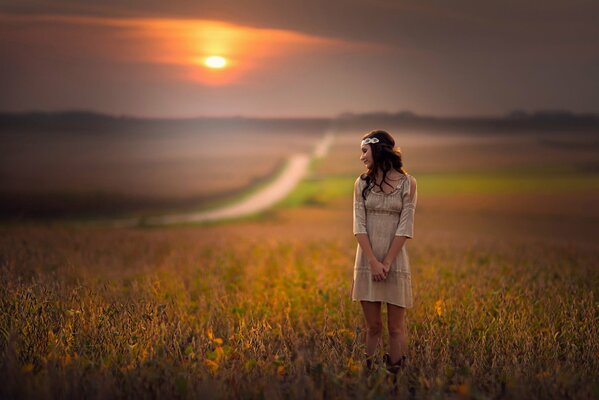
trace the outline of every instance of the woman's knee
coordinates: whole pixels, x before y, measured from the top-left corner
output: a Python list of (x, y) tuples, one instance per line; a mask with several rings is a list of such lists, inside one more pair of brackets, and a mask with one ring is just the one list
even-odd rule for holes
[(389, 314), (388, 325), (388, 329), (390, 337), (396, 337), (404, 335), (406, 331), (405, 320), (405, 312), (400, 309), (396, 308)]
[(383, 326), (382, 321), (378, 320), (380, 321), (371, 321), (367, 323), (367, 328), (369, 336), (373, 337), (374, 336), (380, 336), (382, 333)]
[(405, 328), (405, 308), (400, 307), (392, 305), (388, 305), (388, 324), (390, 333), (392, 331), (396, 332)]
[(404, 327), (400, 325), (398, 326), (389, 326), (389, 334), (390, 338), (399, 338), (405, 335), (406, 332), (405, 327)]

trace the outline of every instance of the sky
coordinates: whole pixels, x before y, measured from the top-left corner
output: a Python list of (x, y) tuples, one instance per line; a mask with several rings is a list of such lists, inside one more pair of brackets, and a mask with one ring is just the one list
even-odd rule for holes
[[(502, 115), (514, 110), (566, 110), (585, 113), (599, 113), (599, 2), (578, 0), (512, 1), (303, 0), (299, 1), (261, 0), (178, 0), (82, 1), (0, 0), (0, 112), (87, 110), (120, 115), (148, 117), (237, 116), (276, 117), (329, 117), (344, 113), (413, 111), (418, 114), (444, 116), (475, 116)], [(211, 56), (224, 57), (225, 68), (208, 68), (204, 61)]]

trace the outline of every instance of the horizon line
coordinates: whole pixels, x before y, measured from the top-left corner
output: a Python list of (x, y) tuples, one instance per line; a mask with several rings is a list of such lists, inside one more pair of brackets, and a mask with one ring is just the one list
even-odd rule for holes
[(18, 111), (0, 110), (0, 115), (20, 115), (43, 114), (53, 115), (64, 114), (86, 114), (125, 119), (166, 120), (220, 119), (248, 119), (271, 120), (289, 120), (293, 119), (310, 120), (334, 120), (352, 116), (368, 116), (372, 115), (391, 116), (407, 116), (419, 118), (444, 119), (485, 119), (504, 118), (512, 116), (520, 116), (524, 117), (528, 116), (551, 115), (567, 115), (575, 117), (587, 117), (592, 116), (599, 117), (599, 112), (578, 112), (566, 109), (539, 109), (533, 110), (515, 109), (499, 114), (453, 114), (449, 115), (421, 114), (410, 110), (388, 111), (367, 111), (363, 112), (349, 111), (340, 112), (335, 115), (253, 115), (242, 114), (214, 115), (164, 116), (155, 115), (155, 116), (120, 113), (113, 113), (88, 109), (39, 110), (32, 109)]

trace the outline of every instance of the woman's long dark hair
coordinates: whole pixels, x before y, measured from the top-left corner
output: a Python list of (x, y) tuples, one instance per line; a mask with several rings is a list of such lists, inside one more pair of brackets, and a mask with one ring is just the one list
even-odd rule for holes
[[(383, 130), (374, 130), (363, 136), (362, 140), (369, 138), (376, 138), (380, 141), (377, 143), (370, 143), (373, 161), (372, 166), (363, 174), (359, 177), (366, 181), (366, 185), (362, 192), (362, 196), (365, 200), (367, 193), (377, 185), (383, 193), (382, 183), (386, 182), (387, 173), (393, 168), (404, 174), (408, 173), (403, 168), (400, 148), (395, 146), (395, 141), (389, 133)], [(380, 184), (376, 184), (376, 177), (380, 170), (382, 173), (382, 180)]]

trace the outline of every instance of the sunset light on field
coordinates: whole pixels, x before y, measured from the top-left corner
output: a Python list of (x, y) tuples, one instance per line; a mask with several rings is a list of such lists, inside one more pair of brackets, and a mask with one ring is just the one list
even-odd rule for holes
[(38, 397), (167, 398), (473, 398), (599, 398), (599, 56), (599, 0), (439, 1), (375, 0), (175, 0), (0, 0), (0, 374), (0, 400)]

